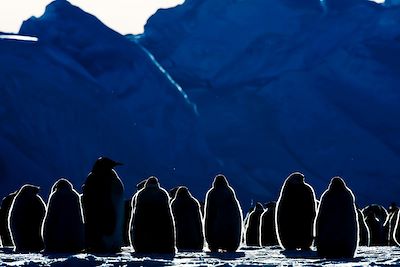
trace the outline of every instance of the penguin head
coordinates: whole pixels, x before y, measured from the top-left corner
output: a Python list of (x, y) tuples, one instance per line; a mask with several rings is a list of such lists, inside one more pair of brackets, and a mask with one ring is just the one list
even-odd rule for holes
[(137, 191), (142, 190), (140, 189), (144, 188), (145, 184), (147, 180), (148, 179), (145, 179), (143, 180), (136, 185), (136, 187)]
[(146, 182), (144, 187), (146, 188), (153, 187), (159, 187), (159, 182), (157, 177), (153, 176), (152, 176), (148, 178)]
[(101, 171), (105, 171), (110, 170), (119, 165), (123, 165), (124, 164), (115, 161), (106, 157), (99, 157), (96, 161), (93, 167), (92, 172)]
[(187, 187), (183, 186), (181, 186), (177, 189), (175, 197), (178, 198), (187, 198), (191, 197), (191, 195)]
[(275, 208), (276, 206), (276, 202), (274, 201), (270, 201), (272, 202), (265, 203), (264, 205), (266, 209)]
[(176, 195), (178, 190), (180, 187), (178, 186), (176, 187), (175, 187), (170, 190), (168, 191), (170, 192), (168, 192), (171, 199), (174, 199)]
[(329, 190), (333, 190), (342, 189), (346, 188), (346, 185), (344, 181), (341, 177), (335, 176), (337, 177), (332, 178), (329, 186)]
[(305, 178), (303, 174), (299, 172), (295, 172), (291, 174), (290, 174), (286, 181), (287, 181), (288, 184), (293, 185), (304, 184), (304, 180)]
[(227, 187), (229, 185), (227, 180), (225, 176), (223, 174), (219, 174), (214, 178), (213, 187), (216, 188)]
[(398, 210), (399, 209), (396, 203), (394, 202), (392, 202), (388, 208), (388, 212), (391, 213), (392, 213)]
[(19, 194), (24, 194), (35, 195), (39, 193), (40, 187), (29, 184), (25, 184), (19, 191)]
[(62, 178), (57, 181), (56, 182), (53, 186), (51, 190), (51, 192), (55, 192), (57, 190), (67, 190), (71, 191), (73, 188), (73, 186), (67, 179), (63, 178)]
[(255, 208), (256, 211), (260, 211), (265, 209), (264, 208), (263, 205), (259, 202), (257, 202)]

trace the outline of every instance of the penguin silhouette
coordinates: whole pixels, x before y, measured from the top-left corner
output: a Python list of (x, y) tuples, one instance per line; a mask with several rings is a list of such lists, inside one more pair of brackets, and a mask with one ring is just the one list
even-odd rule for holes
[(132, 221), (134, 216), (133, 211), (133, 210), (135, 206), (137, 193), (142, 189), (144, 188), (145, 184), (147, 181), (147, 179), (145, 179), (141, 181), (136, 185), (136, 192), (133, 196), (129, 201), (129, 208), (130, 208), (128, 220), (126, 223), (127, 223), (127, 232), (128, 244), (130, 245), (132, 244), (131, 240), (134, 235), (133, 229), (131, 229), (131, 221)]
[(316, 203), (314, 190), (310, 185), (304, 182), (304, 175), (298, 172), (290, 174), (283, 184), (277, 203), (276, 212), (276, 227), (278, 239), (280, 246), (285, 249), (290, 250), (296, 249), (309, 250), (313, 240), (313, 235), (314, 221), (316, 214)]
[(386, 210), (383, 206), (375, 204), (371, 204), (362, 210), (366, 223), (370, 232), (370, 246), (382, 246), (387, 245), (387, 234), (385, 231), (384, 225), (387, 219), (388, 215)]
[(359, 246), (369, 246), (370, 237), (370, 233), (367, 225), (365, 222), (364, 216), (361, 211), (360, 209), (357, 209), (358, 218), (359, 232)]
[(3, 198), (1, 205), (0, 212), (0, 235), (2, 243), (2, 246), (7, 247), (13, 246), (11, 235), (8, 224), (8, 219), (10, 211), (11, 206), (14, 199), (17, 194), (18, 191), (16, 191)]
[(245, 236), (245, 242), (247, 246), (258, 246), (261, 244), (259, 243), (260, 237), (260, 220), (261, 216), (264, 211), (264, 209), (261, 203), (257, 202), (255, 207), (251, 213), (249, 214), (247, 223), (245, 229), (246, 227)]
[(171, 208), (175, 223), (176, 231), (176, 244), (178, 251), (182, 251), (186, 250), (193, 251), (202, 251), (204, 244), (204, 239), (202, 223), (202, 219), (200, 209), (200, 205), (198, 201), (192, 196), (187, 187), (181, 186), (176, 190), (175, 197), (171, 203)]
[(276, 233), (275, 220), (275, 215), (276, 203), (277, 202), (273, 201), (268, 203), (265, 206), (266, 208), (264, 212), (262, 213), (260, 221), (260, 245), (263, 246), (270, 246), (279, 245)]
[(105, 157), (100, 157), (96, 161), (83, 186), (82, 202), (85, 225), (85, 244), (86, 250), (92, 252), (108, 253), (119, 252), (123, 243), (124, 207), (124, 185), (113, 168), (122, 164)]
[(395, 246), (396, 244), (394, 236), (394, 230), (396, 225), (397, 213), (399, 212), (399, 208), (395, 203), (391, 203), (391, 205), (389, 206), (387, 219), (385, 223), (384, 224), (384, 230), (387, 240), (387, 245), (390, 246)]
[(68, 253), (79, 252), (84, 249), (84, 227), (80, 196), (73, 188), (73, 186), (67, 179), (61, 178), (52, 187), (48, 202), (47, 209), (42, 229), (42, 235), (46, 252)]
[(333, 177), (328, 188), (322, 195), (316, 219), (316, 235), (315, 244), (317, 249), (317, 253), (320, 257), (333, 258), (353, 258), (357, 247), (359, 234), (357, 216), (357, 210), (355, 206), (355, 199), (353, 193), (346, 185), (342, 178), (338, 177)]
[(205, 210), (204, 225), (206, 241), (211, 252), (215, 252), (219, 250), (233, 252), (238, 249), (241, 241), (242, 231), (242, 223), (243, 219), (242, 210), (233, 188), (229, 185), (225, 176), (219, 173), (215, 178), (211, 189), (208, 190), (205, 200)]
[(169, 202), (170, 202), (168, 192), (164, 189), (160, 187), (157, 177), (151, 177), (147, 179), (144, 188), (139, 191), (132, 200), (133, 206), (133, 212), (131, 223), (131, 243), (136, 253), (175, 253), (175, 229), (173, 217)]
[(15, 251), (18, 252), (40, 252), (44, 247), (41, 235), (41, 228), (46, 210), (45, 204), (41, 197), (38, 195), (39, 191), (39, 187), (27, 184), (20, 189), (14, 199), (10, 209), (9, 220), (9, 227)]

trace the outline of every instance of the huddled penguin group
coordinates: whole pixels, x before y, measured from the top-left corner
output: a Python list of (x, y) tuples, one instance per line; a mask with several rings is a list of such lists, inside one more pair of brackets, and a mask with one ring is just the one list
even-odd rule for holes
[(306, 182), (303, 173), (295, 172), (287, 177), (283, 184), (277, 201), (271, 201), (263, 205), (259, 201), (251, 208), (244, 221), (242, 210), (234, 189), (223, 174), (218, 174), (214, 179), (211, 187), (205, 195), (205, 202), (199, 202), (185, 186), (178, 186), (168, 191), (161, 187), (158, 178), (151, 176), (137, 184), (137, 191), (130, 200), (124, 200), (124, 186), (115, 169), (120, 163), (105, 157), (100, 157), (95, 162), (82, 187), (82, 195), (75, 190), (71, 182), (63, 177), (54, 183), (46, 205), (39, 193), (39, 187), (27, 184), (4, 198), (0, 207), (0, 245), (13, 247), (16, 252), (76, 253), (84, 251), (94, 253), (115, 253), (120, 251), (122, 246), (131, 246), (136, 253), (164, 253), (173, 254), (178, 251), (202, 251), (206, 249), (212, 252), (236, 252), (241, 245), (256, 247), (279, 246), (285, 250), (307, 251), (315, 247), (317, 255), (322, 258), (353, 258), (358, 246), (381, 245), (400, 245), (400, 211), (394, 202), (387, 210), (381, 205), (370, 205), (362, 209), (357, 208), (354, 194), (341, 177), (332, 178), (327, 189), (318, 201), (312, 186)]

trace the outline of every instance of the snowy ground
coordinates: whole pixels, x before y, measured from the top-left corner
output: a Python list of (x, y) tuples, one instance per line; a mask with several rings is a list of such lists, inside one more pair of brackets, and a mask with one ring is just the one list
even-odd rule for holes
[(261, 266), (300, 266), (304, 265), (311, 266), (367, 266), (374, 265), (378, 266), (387, 265), (400, 265), (400, 248), (396, 247), (363, 247), (359, 248), (355, 259), (333, 261), (331, 260), (317, 259), (315, 251), (307, 252), (292, 252), (288, 253), (283, 251), (277, 247), (270, 247), (261, 249), (245, 248), (236, 253), (228, 253), (222, 254), (201, 252), (203, 253), (177, 253), (174, 257), (166, 255), (139, 255), (132, 252), (131, 248), (125, 248), (121, 253), (114, 255), (96, 255), (88, 254), (66, 255), (19, 254), (12, 253), (9, 249), (1, 249), (0, 258), (0, 266), (109, 266)]

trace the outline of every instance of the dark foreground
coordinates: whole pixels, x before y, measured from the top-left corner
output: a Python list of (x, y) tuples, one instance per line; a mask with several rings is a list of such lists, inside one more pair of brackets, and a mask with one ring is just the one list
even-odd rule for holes
[(311, 266), (321, 266), (332, 265), (339, 266), (400, 265), (400, 247), (359, 247), (355, 259), (341, 260), (326, 260), (317, 258), (315, 251), (305, 252), (285, 252), (278, 247), (272, 247), (260, 249), (245, 247), (235, 253), (230, 253), (218, 254), (220, 253), (192, 252), (178, 253), (173, 257), (166, 255), (138, 255), (132, 252), (131, 248), (126, 247), (121, 253), (114, 255), (96, 255), (88, 254), (66, 255), (19, 254), (12, 253), (9, 249), (0, 249), (0, 266), (105, 266), (218, 266), (222, 265), (227, 266), (289, 266), (300, 266), (304, 265)]

